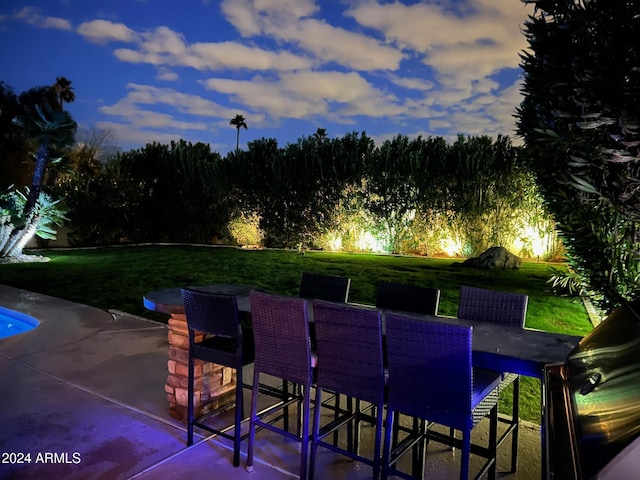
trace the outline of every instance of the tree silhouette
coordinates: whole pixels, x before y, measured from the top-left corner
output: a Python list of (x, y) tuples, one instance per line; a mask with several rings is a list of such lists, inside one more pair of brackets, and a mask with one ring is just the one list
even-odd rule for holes
[(316, 132), (313, 135), (314, 140), (318, 143), (322, 143), (326, 141), (328, 138), (326, 133), (326, 129), (322, 128), (318, 128)]
[(52, 87), (55, 93), (59, 103), (58, 105), (61, 111), (63, 108), (63, 103), (72, 103), (75, 99), (75, 94), (71, 85), (71, 81), (64, 77), (57, 77), (56, 82)]
[(231, 119), (229, 123), (237, 129), (236, 149), (236, 153), (238, 153), (239, 149), (239, 140), (240, 128), (248, 129), (248, 126), (247, 126), (245, 117), (239, 114), (238, 114), (233, 118)]
[(23, 214), (25, 219), (30, 220), (41, 190), (44, 176), (50, 161), (51, 151), (72, 144), (78, 125), (66, 111), (56, 111), (47, 103), (43, 103), (42, 106), (37, 105), (32, 109), (27, 109), (26, 114), (18, 116), (13, 119), (13, 123), (22, 130), (25, 137), (34, 141), (36, 146), (35, 158), (36, 162), (29, 192)]

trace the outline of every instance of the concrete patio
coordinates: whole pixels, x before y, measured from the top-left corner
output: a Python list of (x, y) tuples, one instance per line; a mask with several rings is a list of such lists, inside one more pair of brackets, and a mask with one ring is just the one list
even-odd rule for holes
[[(220, 438), (199, 438), (194, 446), (186, 447), (186, 427), (170, 416), (164, 386), (167, 375), (167, 331), (165, 325), (119, 312), (109, 312), (47, 296), (0, 285), (0, 306), (32, 315), (42, 322), (38, 328), (0, 341), (0, 479), (146, 479), (199, 478), (263, 480), (297, 478), (299, 445), (267, 431), (258, 432), (256, 439), (256, 457), (254, 473), (247, 473), (244, 468), (245, 441), (240, 468), (233, 468), (231, 442)], [(508, 445), (504, 445), (498, 463), (499, 477), (507, 479), (540, 479), (540, 438), (537, 426), (523, 423), (521, 427), (518, 472), (514, 475), (503, 473), (509, 466)], [(371, 468), (321, 449), (316, 477), (320, 479), (371, 479)], [(459, 455), (435, 444), (429, 447), (425, 479), (458, 479)], [(11, 462), (27, 452), (31, 457), (31, 463), (16, 464)], [(363, 437), (370, 433), (371, 427), (363, 427)], [(476, 434), (479, 438), (485, 435), (482, 426)], [(251, 378), (249, 366), (244, 378)], [(471, 472), (477, 464), (472, 459)]]

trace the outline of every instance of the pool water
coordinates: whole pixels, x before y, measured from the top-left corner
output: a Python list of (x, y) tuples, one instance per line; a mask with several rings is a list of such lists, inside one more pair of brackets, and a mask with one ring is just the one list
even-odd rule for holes
[(39, 326), (40, 322), (35, 318), (20, 312), (19, 312), (2, 307), (0, 307), (0, 339), (20, 334), (33, 329)]

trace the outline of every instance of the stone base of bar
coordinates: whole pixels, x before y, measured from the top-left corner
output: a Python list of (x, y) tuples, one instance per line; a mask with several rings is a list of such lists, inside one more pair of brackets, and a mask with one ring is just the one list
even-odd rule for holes
[[(168, 326), (169, 330), (168, 334), (169, 346), (168, 375), (165, 390), (169, 404), (170, 414), (181, 421), (186, 423), (187, 415), (188, 387), (188, 330), (185, 315), (173, 314), (169, 320)], [(195, 360), (194, 381), (195, 385), (194, 398), (194, 415), (198, 416), (206, 413), (233, 400), (236, 381), (235, 369), (199, 360)], [(201, 334), (196, 335), (196, 341), (201, 341), (205, 336)]]

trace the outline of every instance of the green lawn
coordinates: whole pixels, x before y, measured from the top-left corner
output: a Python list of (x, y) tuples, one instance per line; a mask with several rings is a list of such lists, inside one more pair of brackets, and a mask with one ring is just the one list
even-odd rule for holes
[[(526, 327), (584, 336), (592, 328), (581, 299), (553, 296), (546, 281), (551, 276), (549, 264), (525, 262), (520, 270), (477, 270), (456, 266), (457, 260), (365, 254), (346, 254), (311, 252), (302, 255), (296, 252), (271, 250), (253, 251), (230, 248), (179, 246), (139, 246), (76, 250), (50, 250), (36, 252), (51, 258), (48, 263), (0, 264), (0, 283), (106, 309), (112, 308), (158, 320), (167, 318), (144, 309), (141, 298), (148, 291), (166, 287), (218, 283), (235, 283), (251, 285), (276, 293), (295, 295), (302, 270), (347, 276), (352, 279), (350, 301), (362, 303), (374, 303), (376, 282), (383, 280), (434, 287), (441, 289), (441, 301), (439, 313), (455, 316), (460, 285), (466, 285), (528, 294), (529, 298)], [(524, 378), (521, 405), (521, 418), (539, 423), (539, 385), (536, 380)]]

